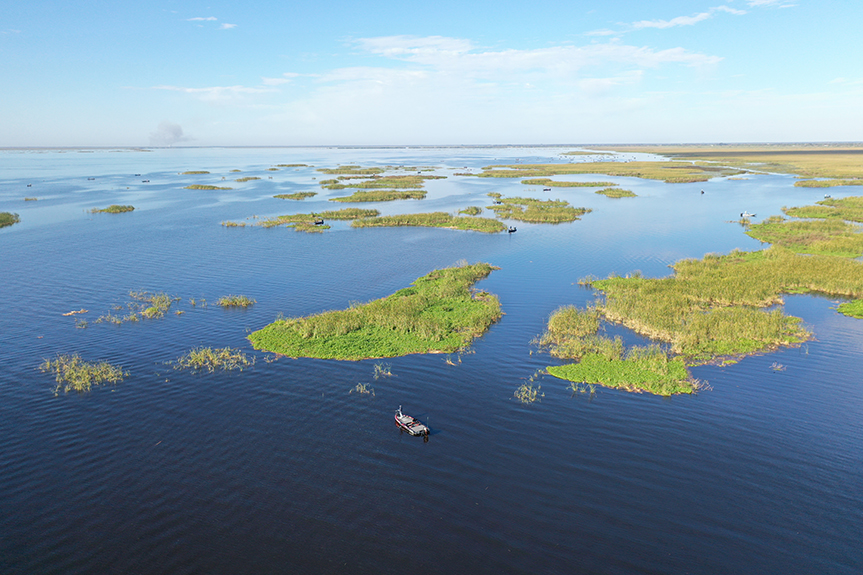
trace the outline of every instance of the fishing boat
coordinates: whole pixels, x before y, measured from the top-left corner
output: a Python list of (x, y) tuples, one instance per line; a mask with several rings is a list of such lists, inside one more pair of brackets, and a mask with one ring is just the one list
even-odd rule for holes
[(417, 419), (411, 416), (402, 413), (401, 406), (395, 411), (395, 422), (398, 427), (412, 435), (417, 436), (428, 436), (430, 431), (428, 427)]

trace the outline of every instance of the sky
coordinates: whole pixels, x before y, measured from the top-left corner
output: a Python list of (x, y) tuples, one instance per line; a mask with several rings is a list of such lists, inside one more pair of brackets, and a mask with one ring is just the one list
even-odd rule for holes
[(863, 0), (632, 0), (520, 2), (509, 0), (439, 0), (421, 3), (369, 0), (365, 2), (322, 0), (227, 2), (96, 0), (80, 1), (0, 0), (0, 147), (113, 146), (221, 146), (575, 144), (789, 142), (863, 141)]

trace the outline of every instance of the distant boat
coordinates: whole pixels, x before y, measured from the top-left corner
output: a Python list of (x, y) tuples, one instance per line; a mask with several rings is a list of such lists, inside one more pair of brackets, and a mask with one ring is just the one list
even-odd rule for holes
[(740, 217), (745, 218), (749, 218), (756, 217), (756, 214), (752, 213), (747, 212), (749, 211), (745, 211), (740, 214)]
[(401, 430), (405, 431), (414, 436), (428, 436), (430, 431), (428, 427), (421, 422), (416, 418), (402, 413), (400, 405), (395, 414), (395, 423)]
[(517, 228), (513, 226), (511, 226), (507, 229), (507, 233), (511, 234), (516, 232), (517, 230)]

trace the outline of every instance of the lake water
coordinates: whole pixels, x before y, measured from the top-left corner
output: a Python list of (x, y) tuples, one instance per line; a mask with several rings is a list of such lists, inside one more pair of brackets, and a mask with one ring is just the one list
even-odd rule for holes
[[(760, 248), (734, 221), (744, 209), (764, 217), (820, 199), (822, 191), (793, 187), (793, 178), (778, 174), (683, 185), (608, 176), (572, 176), (568, 179), (615, 181), (639, 195), (632, 199), (607, 199), (586, 188), (555, 188), (551, 193), (507, 179), (456, 177), (452, 174), (492, 164), (559, 161), (566, 148), (317, 148), (4, 151), (0, 152), (0, 210), (19, 213), (22, 221), (0, 232), (0, 572), (14, 575), (132, 573), (199, 574), (286, 573), (750, 573), (863, 573), (863, 321), (840, 316), (830, 298), (787, 296), (785, 311), (802, 318), (816, 335), (808, 344), (724, 366), (692, 369), (712, 389), (692, 396), (658, 397), (599, 388), (594, 396), (571, 393), (564, 381), (539, 374), (543, 399), (527, 406), (513, 398), (514, 390), (554, 360), (531, 344), (557, 306), (592, 302), (593, 292), (577, 286), (579, 278), (637, 271), (658, 278), (681, 258)], [(485, 261), (501, 267), (478, 286), (499, 296), (505, 315), (462, 356), (422, 355), (388, 359), (393, 376), (373, 379), (376, 360), (349, 362), (279, 358), (253, 351), (245, 336), (276, 318), (336, 309), (388, 295), (430, 271), (462, 260)], [(489, 206), (487, 192), (557, 198), (594, 209), (579, 221), (555, 226), (519, 223), (514, 235), (417, 228), (353, 229), (341, 221), (321, 235), (280, 228), (226, 228), (219, 222), (346, 207), (327, 200), (346, 192), (319, 190), (316, 168), (342, 164), (432, 166), (448, 179), (427, 182), (428, 198), (368, 205), (388, 214)], [(119, 364), (131, 373), (121, 384), (54, 397), (52, 377), (37, 370), (42, 360), (66, 352)], [(256, 365), (242, 372), (199, 374), (173, 370), (170, 362), (197, 346), (237, 347), (256, 357)], [(164, 319), (114, 325), (94, 320), (128, 303), (130, 291), (166, 292), (181, 298)], [(391, 418), (398, 405), (433, 428), (428, 442), (399, 433)], [(246, 310), (223, 310), (214, 301), (227, 294), (244, 294), (258, 301)], [(113, 204), (132, 204), (135, 212), (115, 215), (87, 212)], [(296, 191), (319, 191), (316, 197), (296, 203), (271, 196)], [(184, 190), (191, 183), (234, 186), (233, 191)], [(350, 393), (358, 383), (367, 383), (375, 395)], [(266, 170), (290, 162), (314, 167)], [(836, 188), (833, 196), (854, 195), (854, 188)], [(209, 170), (211, 175), (178, 175), (186, 170)], [(230, 182), (243, 175), (263, 178), (244, 183)], [(631, 343), (640, 338), (611, 325)]]

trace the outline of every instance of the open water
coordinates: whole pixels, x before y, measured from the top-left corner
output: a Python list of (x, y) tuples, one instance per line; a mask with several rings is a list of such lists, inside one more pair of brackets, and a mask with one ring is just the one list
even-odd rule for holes
[[(639, 197), (614, 200), (594, 194), (592, 188), (533, 189), (514, 180), (456, 177), (452, 174), (500, 163), (561, 161), (559, 154), (572, 148), (259, 149), (56, 150), (0, 151), (0, 211), (20, 213), (21, 222), (0, 231), (0, 574), (484, 573), (698, 573), (863, 573), (863, 321), (840, 316), (830, 298), (787, 296), (785, 308), (815, 331), (815, 339), (798, 348), (692, 371), (712, 388), (693, 396), (660, 397), (609, 390), (574, 395), (561, 380), (539, 374), (542, 400), (526, 406), (512, 397), (518, 386), (555, 361), (531, 344), (557, 306), (591, 302), (594, 294), (576, 285), (581, 277), (640, 271), (649, 277), (666, 276), (677, 259), (760, 247), (734, 221), (744, 209), (766, 218), (785, 205), (812, 204), (823, 192), (793, 187), (792, 177), (769, 174), (680, 185), (609, 176), (570, 176), (582, 181), (615, 181)], [(279, 358), (253, 351), (245, 336), (279, 316), (304, 315), (386, 296), (428, 272), (461, 261), (486, 261), (501, 267), (479, 285), (500, 297), (505, 316), (463, 356), (419, 355), (387, 360), (393, 376), (373, 379), (376, 360), (348, 362)], [(487, 192), (557, 198), (594, 209), (579, 221), (555, 226), (518, 223), (515, 235), (417, 228), (353, 229), (338, 221), (324, 234), (305, 234), (282, 228), (225, 228), (219, 222), (345, 207), (327, 200), (346, 192), (319, 190), (316, 168), (342, 164), (432, 166), (448, 179), (427, 182), (427, 199), (366, 205), (388, 214), (488, 206)], [(131, 374), (121, 383), (54, 397), (53, 378), (37, 369), (42, 360), (66, 352), (120, 364)], [(170, 363), (196, 346), (237, 347), (257, 358), (252, 369), (203, 375), (173, 370)], [(164, 319), (114, 325), (94, 320), (128, 303), (130, 291), (166, 292), (181, 298)], [(429, 442), (398, 433), (391, 417), (398, 405), (433, 428)], [(247, 310), (223, 310), (214, 301), (227, 294), (245, 294), (258, 302)], [(115, 215), (87, 212), (111, 204), (132, 204), (135, 212)], [(301, 203), (272, 198), (278, 192), (320, 191)], [(224, 191), (184, 190), (191, 183), (234, 186)], [(209, 176), (178, 175), (186, 170), (209, 170)], [(364, 382), (375, 394), (350, 393)], [(275, 164), (313, 165), (269, 171)], [(231, 182), (241, 176), (260, 176), (260, 181)], [(640, 338), (610, 325), (632, 343)], [(852, 196), (853, 187), (832, 192)]]

